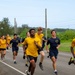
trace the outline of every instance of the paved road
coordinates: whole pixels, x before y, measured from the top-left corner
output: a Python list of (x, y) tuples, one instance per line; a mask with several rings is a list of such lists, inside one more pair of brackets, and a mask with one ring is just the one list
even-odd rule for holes
[[(0, 75), (26, 75), (24, 73), (27, 68), (26, 66), (25, 68), (25, 60), (22, 59), (23, 54), (22, 49), (23, 48), (20, 48), (19, 53), (17, 59), (17, 64), (14, 64), (13, 62), (11, 48), (9, 51), (8, 50), (5, 58), (2, 62), (0, 59)], [(73, 64), (69, 66), (67, 62), (68, 62), (68, 61), (71, 56), (71, 54), (67, 53), (65, 53), (59, 52), (59, 54), (57, 62), (58, 75), (75, 75), (75, 65), (73, 65)], [(45, 51), (46, 54), (45, 59), (43, 64), (44, 66), (44, 71), (41, 70), (38, 65), (40, 60), (39, 58), (41, 57), (39, 55), (38, 59), (36, 68), (35, 73), (34, 75), (54, 75), (51, 61), (48, 57), (47, 59), (47, 54)]]

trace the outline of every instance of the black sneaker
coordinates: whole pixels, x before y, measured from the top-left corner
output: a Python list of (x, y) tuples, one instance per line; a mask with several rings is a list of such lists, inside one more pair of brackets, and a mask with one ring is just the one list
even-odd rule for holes
[(53, 72), (56, 74), (54, 75), (58, 75), (58, 72), (57, 71)]
[(68, 65), (72, 65), (70, 64), (74, 63), (74, 60), (71, 56), (69, 63), (68, 61)]
[(23, 59), (25, 59), (25, 55), (24, 54)]
[(25, 64), (26, 67), (28, 67), (28, 64)]
[(41, 70), (43, 70), (43, 66), (42, 63), (39, 63), (39, 66)]
[(16, 60), (15, 62), (14, 60), (14, 64), (17, 64)]

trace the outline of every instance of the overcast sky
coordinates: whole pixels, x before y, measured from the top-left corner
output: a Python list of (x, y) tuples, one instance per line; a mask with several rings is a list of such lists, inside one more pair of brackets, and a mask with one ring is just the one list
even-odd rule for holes
[(32, 27), (36, 27), (40, 26), (45, 27), (45, 8), (47, 8), (47, 16), (48, 28), (70, 28), (75, 29), (75, 0), (0, 0), (0, 22), (4, 17), (8, 17), (10, 21), (11, 25), (14, 25), (14, 19), (15, 17), (18, 25), (19, 26), (21, 26), (23, 24), (28, 24), (28, 26)]

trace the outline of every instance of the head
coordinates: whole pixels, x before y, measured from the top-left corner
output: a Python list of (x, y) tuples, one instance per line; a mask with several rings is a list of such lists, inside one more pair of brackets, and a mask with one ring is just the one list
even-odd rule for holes
[(7, 34), (7, 38), (9, 35), (10, 34)]
[(26, 34), (27, 37), (30, 37), (30, 33), (28, 31)]
[(18, 38), (17, 37), (17, 34), (14, 34), (14, 39)]
[(43, 28), (41, 27), (39, 27), (38, 30), (38, 34), (41, 34), (43, 32)]
[(33, 28), (29, 30), (30, 36), (31, 37), (35, 37), (35, 28), (34, 30)]
[(56, 31), (55, 30), (51, 30), (51, 35), (54, 37), (56, 37)]
[(2, 34), (1, 39), (5, 39), (5, 36), (3, 35)]

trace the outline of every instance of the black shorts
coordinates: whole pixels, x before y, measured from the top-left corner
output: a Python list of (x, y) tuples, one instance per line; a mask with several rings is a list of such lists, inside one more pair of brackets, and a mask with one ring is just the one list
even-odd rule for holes
[(28, 54), (27, 59), (30, 63), (31, 60), (35, 60), (33, 61), (37, 62), (37, 57), (34, 57), (29, 55)]
[(18, 52), (19, 48), (17, 47), (12, 47), (12, 52), (14, 52), (14, 51)]
[(7, 49), (5, 48), (0, 48), (0, 50), (4, 51), (5, 50)]
[(58, 51), (50, 51), (49, 54), (50, 58), (54, 57), (53, 56), (57, 59), (58, 53)]

